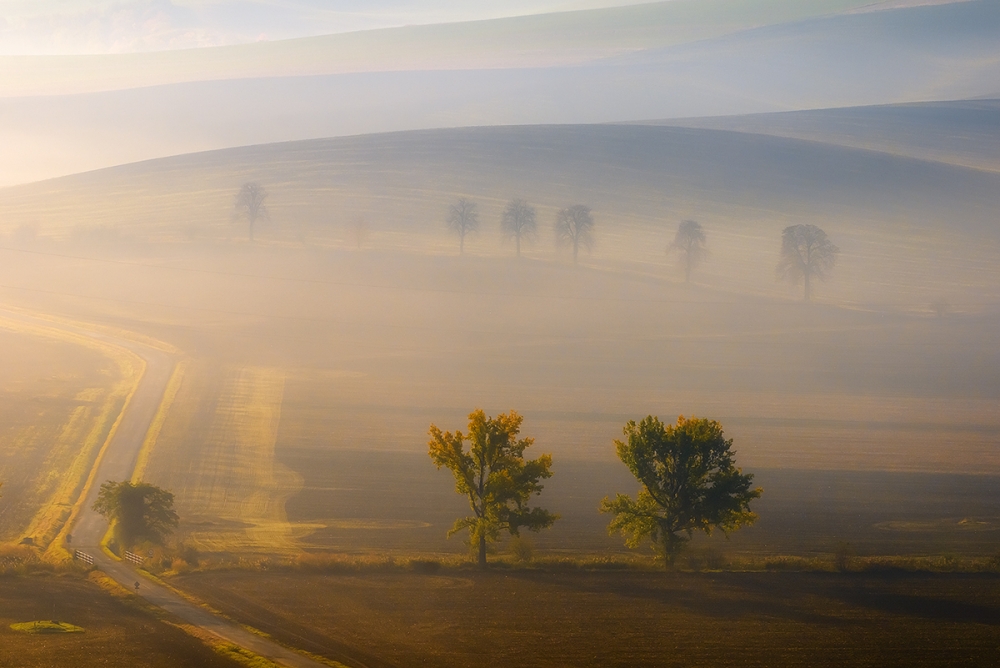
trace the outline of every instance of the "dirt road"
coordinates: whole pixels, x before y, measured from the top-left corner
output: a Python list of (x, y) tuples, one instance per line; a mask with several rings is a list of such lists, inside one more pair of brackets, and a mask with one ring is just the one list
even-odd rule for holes
[[(176, 362), (172, 355), (146, 345), (74, 325), (54, 322), (17, 312), (4, 312), (5, 316), (31, 324), (59, 328), (128, 349), (141, 357), (146, 363), (146, 370), (114, 436), (99, 464), (95, 483), (89, 492), (83, 509), (70, 531), (72, 541), (68, 548), (82, 550), (93, 557), (98, 568), (130, 590), (135, 590), (135, 583), (139, 583), (138, 594), (151, 603), (166, 610), (187, 622), (214, 633), (224, 639), (283, 665), (298, 668), (321, 668), (327, 665), (294, 652), (265, 638), (253, 634), (238, 625), (190, 603), (170, 590), (142, 577), (130, 566), (109, 558), (98, 547), (107, 527), (107, 521), (91, 509), (101, 482), (108, 480), (120, 481), (131, 478), (142, 443), (159, 406)], [(350, 665), (360, 667), (364, 664), (352, 661)]]

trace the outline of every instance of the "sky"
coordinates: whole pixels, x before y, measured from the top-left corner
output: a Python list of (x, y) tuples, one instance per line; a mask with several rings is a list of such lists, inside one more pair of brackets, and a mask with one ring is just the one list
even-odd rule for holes
[(191, 48), (283, 39), (395, 26), (483, 19), (546, 12), (641, 4), (642, 0), (297, 0), (281, 2), (257, 0), (0, 0), (0, 55), (45, 55), (114, 53)]

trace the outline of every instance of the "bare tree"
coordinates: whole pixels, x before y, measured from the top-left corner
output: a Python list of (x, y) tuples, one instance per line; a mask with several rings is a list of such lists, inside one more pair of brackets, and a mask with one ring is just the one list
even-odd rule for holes
[(693, 268), (709, 253), (705, 247), (706, 241), (706, 236), (701, 224), (693, 220), (685, 220), (680, 223), (674, 240), (668, 247), (667, 252), (677, 252), (683, 256), (685, 276), (685, 282), (689, 283)]
[(501, 230), (506, 238), (514, 238), (516, 243), (516, 253), (519, 258), (522, 238), (528, 239), (533, 238), (536, 232), (536, 210), (524, 200), (515, 198), (510, 201), (502, 214), (501, 225)]
[(833, 268), (839, 250), (828, 238), (823, 230), (813, 225), (799, 225), (788, 226), (783, 230), (781, 256), (777, 268), (778, 277), (797, 283), (804, 280), (804, 300), (809, 301), (811, 294), (811, 277), (825, 279), (827, 272)]
[(477, 207), (476, 203), (462, 196), (456, 203), (450, 206), (449, 213), (447, 221), (449, 229), (458, 235), (460, 239), (460, 254), (464, 252), (464, 240), (467, 233), (478, 231), (479, 223)]
[(590, 207), (578, 204), (561, 210), (558, 213), (555, 225), (555, 233), (557, 245), (564, 246), (572, 246), (574, 265), (577, 261), (579, 249), (582, 244), (589, 251), (593, 245), (593, 232), (594, 222)]
[(267, 197), (267, 192), (260, 184), (249, 182), (242, 185), (236, 197), (233, 215), (234, 219), (245, 218), (249, 224), (249, 238), (252, 242), (254, 238), (254, 225), (258, 219), (269, 220), (269, 214), (264, 202)]

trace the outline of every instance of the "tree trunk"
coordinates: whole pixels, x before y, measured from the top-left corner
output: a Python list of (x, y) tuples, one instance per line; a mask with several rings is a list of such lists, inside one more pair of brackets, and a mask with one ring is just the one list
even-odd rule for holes
[(460, 235), (460, 255), (465, 253), (464, 252), (464, 233), (463, 231)]
[(484, 570), (487, 568), (486, 553), (486, 540), (485, 533), (481, 533), (479, 537), (478, 556), (478, 565), (480, 569)]
[(519, 259), (520, 255), (520, 234), (516, 234), (515, 236), (516, 242), (516, 255)]
[(574, 238), (573, 249), (573, 258), (574, 264), (577, 264), (578, 256), (578, 240)]
[(804, 301), (809, 301), (811, 293), (810, 288), (810, 272), (807, 270), (804, 274)]
[(691, 267), (692, 261), (691, 256), (691, 252), (689, 249), (686, 254), (685, 261), (685, 283), (690, 283)]

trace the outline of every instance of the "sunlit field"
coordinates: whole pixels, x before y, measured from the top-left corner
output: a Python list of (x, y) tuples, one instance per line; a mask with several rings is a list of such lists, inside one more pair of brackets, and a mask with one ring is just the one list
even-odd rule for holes
[[(635, 125), (516, 126), (406, 132), (255, 146), (164, 158), (0, 190), (0, 300), (15, 307), (158, 343), (178, 363), (132, 476), (172, 491), (181, 521), (166, 547), (151, 548), (145, 567), (239, 621), (346, 665), (469, 665), (486, 654), (486, 665), (798, 665), (986, 664), (997, 643), (997, 538), (1000, 534), (1000, 233), (1000, 174), (989, 104), (975, 102)], [(4, 431), (0, 436), (0, 538), (51, 540), (142, 366), (122, 351), (0, 321)], [(760, 521), (730, 535), (696, 536), (667, 575), (648, 546), (629, 551), (598, 510), (602, 498), (639, 487), (613, 448), (627, 420), (699, 416), (721, 421), (742, 468), (764, 492), (752, 505)], [(428, 455), (428, 427), (463, 431), (474, 408), (522, 413), (531, 456), (551, 453), (553, 475), (534, 502), (560, 516), (552, 528), (491, 550), (492, 573), (475, 573), (462, 535), (446, 538), (448, 528), (469, 510), (449, 471), (436, 469)], [(840, 249), (836, 264), (806, 303), (801, 287), (776, 279), (783, 228), (797, 224), (819, 225)], [(575, 203), (593, 207), (595, 243), (574, 261), (552, 232), (558, 211)], [(514, 196), (537, 207), (538, 228), (519, 256), (500, 232), (501, 211)], [(686, 283), (679, 258), (667, 249), (685, 218), (702, 223), (709, 252)], [(232, 211), (236, 192), (249, 180), (266, 188), (268, 214), (253, 230)], [(459, 196), (478, 203), (482, 228), (460, 247), (444, 221)], [(952, 149), (921, 136), (968, 128)]]
[(3, 367), (2, 434), (0, 438), (0, 478), (3, 482), (4, 504), (0, 513), (0, 542), (16, 542), (25, 539), (44, 549), (62, 526), (118, 413), (139, 371), (137, 362), (124, 351), (70, 333), (51, 325), (25, 323), (15, 315), (5, 314), (0, 317), (0, 363)]

